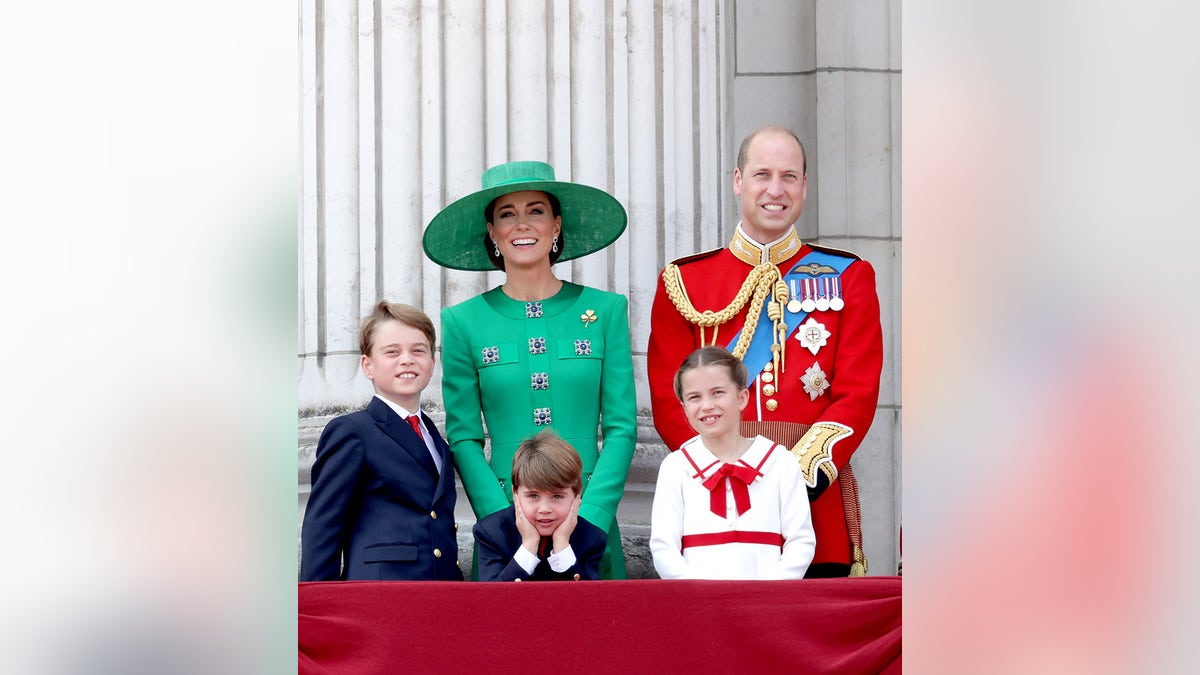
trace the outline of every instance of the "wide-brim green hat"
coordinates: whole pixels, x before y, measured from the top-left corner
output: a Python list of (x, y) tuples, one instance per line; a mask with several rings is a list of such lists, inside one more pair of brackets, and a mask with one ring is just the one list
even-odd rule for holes
[(423, 236), (423, 249), (429, 258), (446, 268), (473, 271), (486, 271), (496, 269), (490, 261), (483, 243), (483, 236), (487, 232), (485, 207), (498, 197), (523, 190), (535, 190), (551, 194), (559, 201), (564, 244), (557, 262), (575, 259), (605, 248), (622, 234), (628, 224), (625, 208), (614, 197), (599, 189), (580, 184), (555, 180), (553, 168), (547, 163), (535, 161), (515, 161), (492, 167), (483, 173), (481, 190), (461, 198), (448, 205), (431, 220)]

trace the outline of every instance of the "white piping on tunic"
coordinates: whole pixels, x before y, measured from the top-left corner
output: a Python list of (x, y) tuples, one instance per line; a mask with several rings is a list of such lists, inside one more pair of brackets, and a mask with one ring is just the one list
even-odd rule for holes
[(754, 397), (756, 410), (756, 420), (761, 421), (762, 417), (761, 372), (755, 379), (754, 383), (755, 395)]

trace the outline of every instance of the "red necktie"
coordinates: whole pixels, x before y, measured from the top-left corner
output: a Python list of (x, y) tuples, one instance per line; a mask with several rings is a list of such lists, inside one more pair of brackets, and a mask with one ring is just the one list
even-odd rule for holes
[(726, 483), (732, 486), (738, 516), (745, 513), (751, 505), (747, 486), (760, 474), (750, 466), (723, 463), (721, 467), (701, 484), (710, 491), (710, 510), (716, 515), (722, 518), (726, 517)]
[[(411, 415), (405, 418), (416, 434), (424, 441), (424, 435), (421, 426), (419, 415)], [(438, 455), (436, 449), (430, 447), (430, 454), (432, 459), (439, 474), (441, 473), (442, 467), (442, 460)], [(429, 447), (428, 442), (425, 446)]]
[(421, 427), (420, 418), (416, 415), (409, 415), (406, 419), (416, 434), (423, 440), (423, 435)]

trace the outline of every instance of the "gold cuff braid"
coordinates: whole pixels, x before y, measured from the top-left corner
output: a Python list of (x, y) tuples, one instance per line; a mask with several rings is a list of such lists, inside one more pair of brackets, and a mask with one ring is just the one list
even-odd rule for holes
[[(789, 291), (778, 268), (774, 264), (767, 262), (754, 267), (747, 276), (734, 298), (726, 307), (718, 311), (706, 310), (701, 312), (696, 309), (688, 296), (679, 267), (673, 263), (667, 264), (662, 274), (665, 290), (674, 305), (684, 318), (701, 329), (701, 345), (705, 347), (704, 328), (710, 327), (714, 328), (711, 345), (715, 343), (716, 328), (732, 319), (750, 300), (750, 304), (741, 334), (731, 353), (741, 360), (752, 340), (765, 303), (770, 318), (774, 324), (772, 348), (776, 368), (782, 369), (781, 357), (787, 330), (783, 309), (789, 298)], [(767, 302), (768, 295), (774, 296)]]
[(814, 424), (790, 451), (798, 459), (805, 481), (809, 487), (817, 487), (817, 470), (824, 472), (830, 484), (837, 480), (837, 469), (832, 460), (832, 447), (839, 440), (853, 434), (853, 430), (849, 427), (838, 423), (824, 421)]

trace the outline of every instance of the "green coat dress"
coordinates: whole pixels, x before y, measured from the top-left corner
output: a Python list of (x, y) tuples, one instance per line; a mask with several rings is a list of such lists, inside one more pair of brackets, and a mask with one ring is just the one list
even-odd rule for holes
[[(443, 397), (447, 414), (446, 428), (452, 455), (477, 520), (509, 506), (512, 498), (511, 475), (512, 457), (521, 441), (549, 427), (580, 452), (584, 486), (579, 515), (608, 533), (608, 548), (601, 566), (602, 578), (623, 579), (626, 575), (616, 515), (634, 450), (636, 437), (636, 404), (626, 297), (566, 282), (557, 294), (536, 304), (509, 299), (499, 287), (442, 311)], [(491, 462), (484, 455), (484, 422), (491, 438)], [(602, 424), (603, 452), (596, 432)]]

